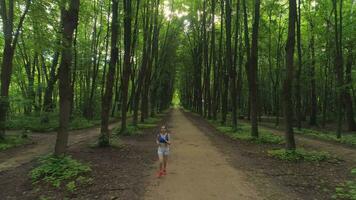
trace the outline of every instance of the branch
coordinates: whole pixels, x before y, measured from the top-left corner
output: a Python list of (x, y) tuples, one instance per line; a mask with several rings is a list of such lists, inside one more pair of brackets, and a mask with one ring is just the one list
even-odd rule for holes
[(17, 44), (18, 37), (23, 25), (24, 20), (26, 16), (26, 15), (28, 12), (31, 2), (31, 0), (27, 0), (26, 5), (26, 6), (25, 10), (20, 19), (19, 23), (17, 27), (17, 29), (15, 33), (14, 38), (12, 45), (13, 50), (14, 49), (16, 42)]

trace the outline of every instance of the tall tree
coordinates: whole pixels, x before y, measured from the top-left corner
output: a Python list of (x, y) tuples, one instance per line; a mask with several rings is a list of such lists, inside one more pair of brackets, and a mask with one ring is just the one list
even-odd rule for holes
[(31, 4), (31, 0), (27, 0), (26, 3), (25, 8), (21, 16), (20, 16), (18, 24), (14, 31), (14, 18), (15, 20), (14, 0), (10, 0), (8, 1), (4, 0), (0, 0), (0, 13), (2, 21), (2, 28), (4, 35), (4, 41), (5, 41), (2, 58), (1, 67), (1, 78), (0, 101), (0, 140), (4, 139), (5, 135), (6, 124), (6, 120), (9, 106), (9, 101), (8, 99), (13, 65), (13, 60), (18, 39), (22, 29), (25, 18), (29, 10)]
[(109, 116), (110, 110), (112, 103), (113, 89), (115, 78), (116, 70), (116, 66), (118, 58), (118, 30), (119, 26), (118, 15), (118, 8), (119, 0), (112, 0), (112, 11), (111, 34), (111, 52), (109, 66), (107, 75), (106, 79), (106, 86), (104, 94), (102, 97), (102, 104), (101, 119), (102, 117), (101, 126), (101, 135), (99, 139), (99, 145), (106, 146), (110, 145), (109, 121)]
[(286, 150), (294, 150), (296, 147), (294, 136), (293, 127), (293, 105), (292, 98), (293, 90), (294, 68), (294, 59), (295, 37), (295, 28), (297, 13), (296, 4), (296, 0), (289, 0), (289, 7), (288, 30), (288, 36), (286, 46), (286, 74), (283, 86), (283, 96), (285, 124), (286, 132), (285, 131), (286, 143)]
[(79, 8), (80, 4), (80, 0), (62, 0), (60, 5), (61, 9), (61, 20), (62, 42), (62, 47), (60, 64), (59, 71), (59, 83), (60, 109), (59, 128), (57, 133), (57, 137), (55, 147), (55, 155), (61, 155), (65, 153), (67, 148), (68, 138), (68, 130), (70, 114), (71, 106), (71, 75), (72, 55), (72, 51), (73, 35), (74, 31), (77, 27), (78, 23)]
[(260, 0), (255, 0), (255, 8), (254, 21), (252, 35), (252, 42), (250, 58), (249, 64), (250, 64), (248, 72), (249, 72), (248, 79), (249, 83), (251, 107), (251, 135), (254, 137), (258, 137), (258, 111), (259, 113), (258, 95), (258, 42), (259, 27), (260, 15)]
[(231, 22), (231, 14), (232, 10), (231, 5), (231, 0), (226, 0), (225, 7), (226, 12), (225, 10), (226, 17), (225, 15), (226, 30), (225, 35), (226, 33), (226, 61), (225, 65), (227, 70), (228, 68), (229, 76), (230, 77), (226, 77), (226, 82), (230, 82), (226, 85), (230, 84), (230, 92), (231, 102), (232, 108), (231, 106), (232, 112), (232, 125), (233, 129), (237, 129), (237, 110), (236, 79), (236, 72), (235, 65), (233, 65), (232, 47), (231, 42), (232, 31), (231, 30), (232, 23)]
[(128, 93), (129, 81), (131, 73), (131, 31), (132, 33), (131, 26), (131, 0), (123, 0), (124, 10), (124, 62), (122, 80), (122, 88), (121, 92), (122, 92), (121, 113), (121, 131), (123, 134), (126, 130), (127, 122), (127, 109)]

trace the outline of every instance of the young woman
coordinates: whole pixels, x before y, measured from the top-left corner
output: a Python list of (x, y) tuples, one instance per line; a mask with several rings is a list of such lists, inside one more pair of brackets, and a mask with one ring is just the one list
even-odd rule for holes
[(160, 133), (157, 135), (156, 142), (158, 146), (158, 150), (159, 164), (159, 172), (157, 173), (157, 177), (160, 177), (166, 175), (166, 169), (169, 152), (169, 145), (171, 145), (170, 138), (170, 136), (166, 127), (167, 126), (162, 126), (160, 130)]

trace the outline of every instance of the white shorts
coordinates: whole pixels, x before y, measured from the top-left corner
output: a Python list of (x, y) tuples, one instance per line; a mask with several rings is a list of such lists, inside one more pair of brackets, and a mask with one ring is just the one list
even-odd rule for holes
[(158, 147), (158, 151), (157, 152), (159, 156), (161, 156), (165, 155), (165, 156), (169, 155), (169, 147), (160, 147), (162, 146)]

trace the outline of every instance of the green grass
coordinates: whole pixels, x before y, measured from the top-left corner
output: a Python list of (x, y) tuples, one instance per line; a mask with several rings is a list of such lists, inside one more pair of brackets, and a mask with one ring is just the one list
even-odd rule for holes
[(223, 126), (219, 124), (219, 123), (215, 121), (209, 120), (209, 124), (210, 123), (214, 126), (215, 126), (218, 131), (225, 134), (231, 138), (233, 139), (240, 140), (245, 140), (250, 141), (255, 143), (266, 144), (283, 144), (284, 142), (283, 138), (263, 129), (259, 129), (259, 137), (255, 138), (251, 136), (251, 128), (249, 125), (243, 124), (239, 124), (236, 130), (233, 130), (233, 128), (229, 126)]
[(334, 199), (339, 199), (352, 200), (356, 200), (356, 168), (352, 168), (351, 172), (353, 176), (353, 180), (348, 181), (340, 185), (335, 189), (335, 194), (331, 197)]
[(322, 131), (324, 132), (308, 129), (303, 129), (299, 130), (295, 129), (295, 131), (296, 133), (312, 137), (318, 139), (322, 139), (324, 140), (337, 142), (349, 145), (354, 146), (356, 147), (356, 134), (352, 134), (342, 135), (342, 138), (338, 139), (336, 136), (336, 133), (327, 131)]
[(298, 161), (317, 162), (324, 161), (332, 157), (327, 153), (325, 152), (311, 151), (307, 151), (303, 149), (291, 150), (280, 149), (276, 149), (274, 150), (269, 150), (268, 153), (270, 156), (276, 158), (280, 160), (289, 161), (294, 161), (294, 162)]
[(5, 151), (3, 150), (9, 149), (11, 148), (20, 146), (29, 142), (30, 141), (27, 137), (23, 137), (23, 135), (6, 135), (4, 140), (0, 140), (0, 151)]
[(40, 165), (37, 167), (31, 170), (29, 175), (33, 183), (33, 184), (37, 184), (41, 182), (47, 183), (56, 188), (64, 187), (67, 191), (71, 192), (75, 191), (77, 186), (90, 183), (92, 181), (91, 178), (86, 177), (91, 170), (91, 168), (86, 164), (80, 163), (79, 161), (75, 160), (69, 156), (65, 156), (57, 157), (51, 155), (43, 157), (39, 161)]

